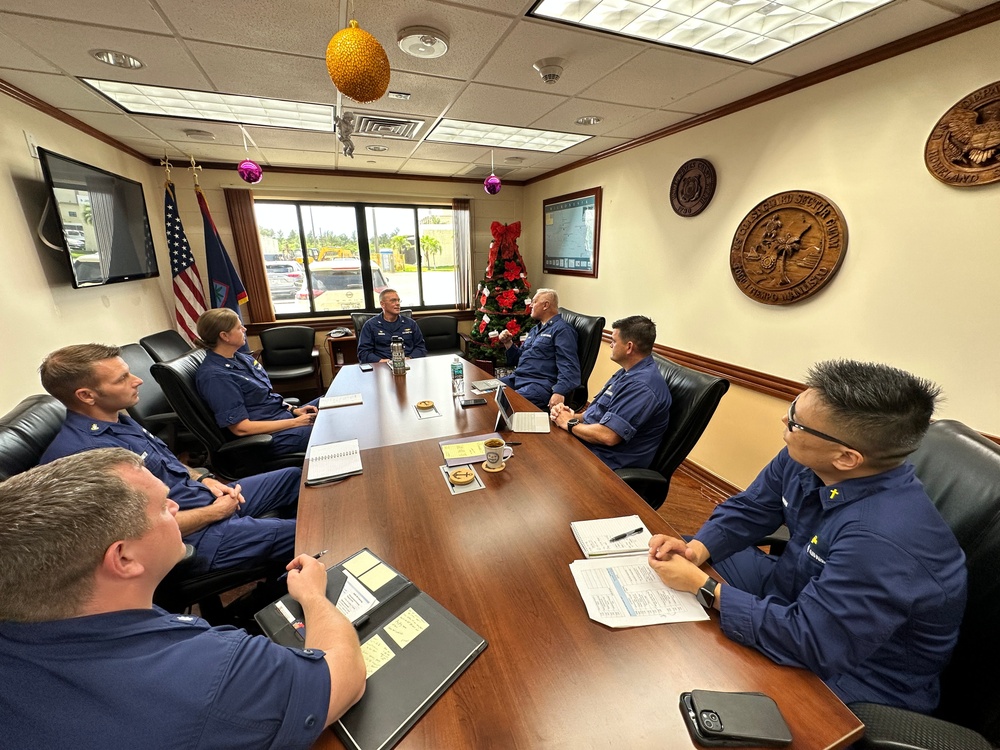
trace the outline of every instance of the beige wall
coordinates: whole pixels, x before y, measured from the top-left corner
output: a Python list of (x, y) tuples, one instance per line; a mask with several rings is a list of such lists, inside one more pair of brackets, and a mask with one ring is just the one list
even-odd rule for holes
[[(945, 111), (966, 94), (1000, 78), (1000, 24), (994, 24), (526, 187), (522, 247), (534, 278), (540, 265), (542, 200), (598, 185), (603, 187), (600, 275), (597, 280), (546, 274), (538, 283), (556, 287), (565, 306), (613, 319), (636, 312), (650, 315), (658, 324), (658, 343), (800, 381), (811, 362), (841, 356), (877, 360), (915, 371), (942, 384), (947, 398), (938, 415), (959, 419), (983, 431), (1000, 435), (1000, 390), (994, 386), (1000, 362), (1000, 348), (995, 345), (998, 316), (995, 300), (1000, 279), (1000, 184), (961, 190), (938, 183), (923, 166), (923, 147), (931, 128)], [(849, 248), (841, 272), (825, 290), (805, 302), (780, 308), (758, 304), (738, 292), (728, 268), (728, 250), (738, 223), (754, 205), (770, 195), (787, 190), (812, 190), (837, 203), (849, 226)], [(768, 457), (780, 443), (779, 418), (788, 404), (733, 389), (692, 458), (736, 484), (745, 484), (755, 473), (739, 458), (753, 452)], [(668, 189), (673, 172), (694, 156), (709, 158), (718, 172), (718, 190), (710, 207), (698, 217), (684, 219), (670, 211)]]

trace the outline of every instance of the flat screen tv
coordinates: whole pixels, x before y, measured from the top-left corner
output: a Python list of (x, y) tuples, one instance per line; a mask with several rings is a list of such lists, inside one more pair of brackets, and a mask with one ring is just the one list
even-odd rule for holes
[(159, 276), (142, 184), (40, 148), (38, 152), (65, 243), (65, 256), (72, 272), (73, 288), (81, 288)]

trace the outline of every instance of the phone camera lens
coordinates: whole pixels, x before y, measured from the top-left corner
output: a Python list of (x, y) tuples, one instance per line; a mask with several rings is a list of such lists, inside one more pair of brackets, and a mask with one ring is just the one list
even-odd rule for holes
[(713, 711), (701, 711), (701, 718), (703, 726), (706, 730), (718, 732), (722, 730), (722, 723), (718, 714)]

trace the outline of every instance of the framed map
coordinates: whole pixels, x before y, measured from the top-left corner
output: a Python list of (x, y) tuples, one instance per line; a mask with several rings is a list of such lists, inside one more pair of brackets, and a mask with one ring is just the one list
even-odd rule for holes
[(602, 188), (594, 188), (549, 199), (543, 200), (543, 272), (592, 277), (598, 277), (598, 266)]

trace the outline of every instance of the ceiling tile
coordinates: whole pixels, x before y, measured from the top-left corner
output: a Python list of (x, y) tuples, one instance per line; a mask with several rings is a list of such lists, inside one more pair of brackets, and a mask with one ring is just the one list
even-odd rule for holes
[[(0, 32), (0, 68), (6, 68), (53, 73), (58, 73), (59, 69), (52, 65), (41, 57), (22, 45), (14, 38)], [(0, 25), (4, 25), (6, 14), (0, 14)]]
[[(577, 133), (584, 135), (602, 135), (651, 113), (655, 110), (576, 98), (562, 104), (530, 125), (535, 128)], [(577, 118), (595, 114), (603, 118), (601, 122), (592, 126), (576, 125)]]
[(693, 117), (692, 113), (663, 110), (658, 110), (639, 118), (619, 128), (608, 132), (608, 135), (621, 138), (634, 139), (653, 133)]
[(59, 74), (23, 71), (4, 70), (0, 72), (0, 77), (37, 98), (61, 109), (70, 109), (109, 113), (120, 113), (120, 109), (89, 87), (74, 78)]
[(678, 99), (671, 103), (671, 108), (697, 113), (703, 113), (788, 81), (791, 76), (750, 69), (740, 72), (724, 80), (706, 87), (688, 96)]
[[(220, 145), (243, 145), (242, 134), (237, 126), (233, 124), (192, 119), (133, 115), (133, 119), (151, 132), (165, 140), (170, 141), (206, 143)], [(188, 138), (184, 133), (184, 129), (191, 129), (207, 131), (215, 135), (215, 141), (200, 141)]]
[[(375, 102), (357, 106), (377, 110), (381, 113), (391, 112), (403, 115), (416, 115), (435, 118), (445, 112), (450, 104), (455, 100), (466, 85), (464, 81), (393, 70), (390, 75), (390, 81), (387, 94)], [(388, 91), (394, 91), (412, 94), (409, 100), (388, 99)], [(344, 105), (354, 104), (350, 100), (345, 98)]]
[(449, 118), (476, 122), (502, 124), (514, 126), (525, 127), (564, 102), (567, 97), (506, 88), (483, 84), (473, 83), (468, 86), (448, 112)]
[(67, 109), (66, 113), (114, 138), (151, 138), (157, 136), (128, 116)]
[(462, 161), (469, 163), (489, 158), (490, 149), (481, 146), (473, 145), (423, 141), (419, 144), (413, 154), (416, 157), (427, 160), (450, 161)]
[(425, 174), (443, 176), (455, 176), (468, 167), (468, 162), (460, 162), (434, 161), (410, 158), (400, 170), (401, 173), (408, 174)]
[(136, 31), (148, 31), (161, 34), (170, 34), (170, 29), (153, 9), (149, 0), (117, 0), (110, 2), (103, 0), (33, 0), (28, 4), (23, 0), (0, 0), (0, 11), (10, 11), (24, 13), (28, 10), (32, 16), (41, 16), (66, 20), (74, 23), (83, 22)]

